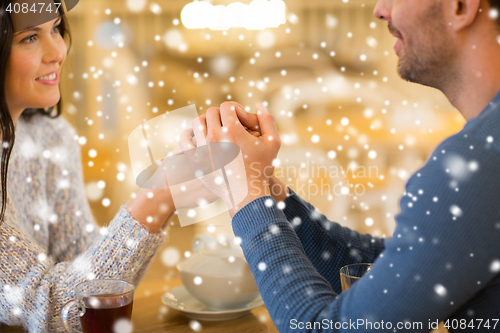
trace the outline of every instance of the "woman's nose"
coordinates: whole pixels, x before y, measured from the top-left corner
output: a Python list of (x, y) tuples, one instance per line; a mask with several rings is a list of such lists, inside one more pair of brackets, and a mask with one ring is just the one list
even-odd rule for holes
[(65, 44), (58, 41), (58, 39), (50, 38), (51, 39), (47, 42), (45, 47), (43, 61), (47, 63), (54, 62), (59, 62), (63, 60), (65, 52), (64, 48)]

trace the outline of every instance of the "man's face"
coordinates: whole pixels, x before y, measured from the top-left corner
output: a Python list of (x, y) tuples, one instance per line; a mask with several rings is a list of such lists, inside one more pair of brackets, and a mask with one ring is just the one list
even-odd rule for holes
[(374, 13), (377, 18), (388, 21), (388, 27), (391, 34), (398, 38), (394, 47), (399, 58), (398, 67), (398, 73), (405, 80), (437, 88), (441, 86), (442, 81), (447, 79), (452, 71), (449, 70), (453, 61), (454, 48), (449, 36), (449, 32), (444, 12), (445, 0), (379, 0)]

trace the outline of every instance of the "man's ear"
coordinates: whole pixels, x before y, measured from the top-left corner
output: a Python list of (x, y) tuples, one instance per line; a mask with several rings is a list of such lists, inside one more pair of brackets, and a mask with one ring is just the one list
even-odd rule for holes
[(481, 0), (451, 0), (451, 8), (452, 10), (450, 20), (450, 24), (452, 29), (456, 32), (471, 26), (477, 18), (480, 13), (479, 11), (481, 7)]

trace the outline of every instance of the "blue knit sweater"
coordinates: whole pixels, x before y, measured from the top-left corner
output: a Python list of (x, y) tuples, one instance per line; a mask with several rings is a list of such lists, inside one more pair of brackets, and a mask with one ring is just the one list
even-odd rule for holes
[[(358, 331), (363, 332), (430, 332), (438, 322), (444, 321), (450, 332), (500, 332), (500, 92), (479, 116), (468, 121), (461, 131), (443, 141), (430, 156), (423, 167), (408, 180), (405, 192), (400, 201), (400, 211), (396, 218), (397, 226), (392, 237), (384, 240), (354, 231), (330, 221), (292, 191), (282, 211), (270, 196), (254, 200), (235, 215), (232, 222), (235, 236), (240, 237), (243, 250), (270, 315), (280, 332), (308, 331), (317, 332), (329, 331), (338, 332)], [(348, 290), (341, 293), (339, 269), (351, 263), (374, 263), (372, 269)]]

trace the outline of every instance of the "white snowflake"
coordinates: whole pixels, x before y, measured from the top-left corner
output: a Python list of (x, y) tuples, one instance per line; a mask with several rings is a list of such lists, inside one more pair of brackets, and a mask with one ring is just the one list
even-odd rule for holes
[(52, 215), (54, 215), (52, 209), (45, 200), (41, 199), (39, 199), (37, 203), (35, 205), (35, 209), (37, 216), (43, 221), (47, 223), (52, 216), (52, 220), (53, 219)]
[(194, 331), (197, 332), (201, 331), (202, 330), (202, 326), (199, 322), (195, 320), (191, 320), (189, 323), (190, 328)]
[(292, 226), (295, 227), (299, 226), (300, 225), (302, 221), (300, 217), (294, 217), (292, 220)]
[(120, 319), (119, 319), (114, 323), (113, 328), (114, 333), (131, 333), (133, 330), (133, 326), (131, 322), (127, 319), (124, 318)]
[(274, 224), (273, 224), (269, 226), (269, 230), (272, 234), (276, 235), (280, 233), (280, 230), (278, 226)]
[(321, 215), (320, 215), (319, 211), (315, 210), (313, 211), (312, 211), (310, 216), (311, 218), (311, 219), (315, 220), (320, 218)]
[(443, 163), (446, 170), (454, 179), (460, 181), (464, 181), (469, 179), (471, 175), (471, 170), (469, 164), (463, 157), (456, 154), (448, 154), (444, 159)]
[(137, 244), (137, 242), (133, 239), (129, 239), (126, 241), (126, 245), (128, 248), (132, 248), (136, 246)]
[(70, 188), (70, 182), (67, 178), (63, 178), (59, 180), (58, 179), (56, 187), (59, 189), (65, 189)]
[(4, 285), (3, 288), (4, 293), (4, 297), (8, 303), (9, 303), (13, 306), (15, 306), (20, 305), (24, 297), (24, 293), (21, 287), (17, 286)]
[(436, 284), (434, 287), (434, 291), (440, 296), (446, 296), (447, 292), (447, 290), (444, 286), (440, 284)]
[(490, 270), (493, 274), (494, 273), (500, 272), (500, 260), (495, 260), (491, 263), (490, 268)]
[(458, 217), (462, 216), (463, 212), (462, 212), (461, 208), (456, 205), (453, 205), (450, 207), (450, 211), (454, 216)]
[(167, 247), (161, 254), (161, 259), (164, 265), (168, 267), (174, 267), (180, 259), (180, 253), (178, 249), (174, 247)]
[(61, 146), (57, 147), (55, 147), (51, 149), (49, 159), (50, 157), (51, 162), (55, 164), (61, 165), (66, 163), (68, 158), (68, 151), (65, 147)]
[(32, 158), (38, 155), (39, 149), (39, 147), (30, 139), (28, 138), (24, 140), (20, 146), (21, 155), (25, 158), (28, 159)]

